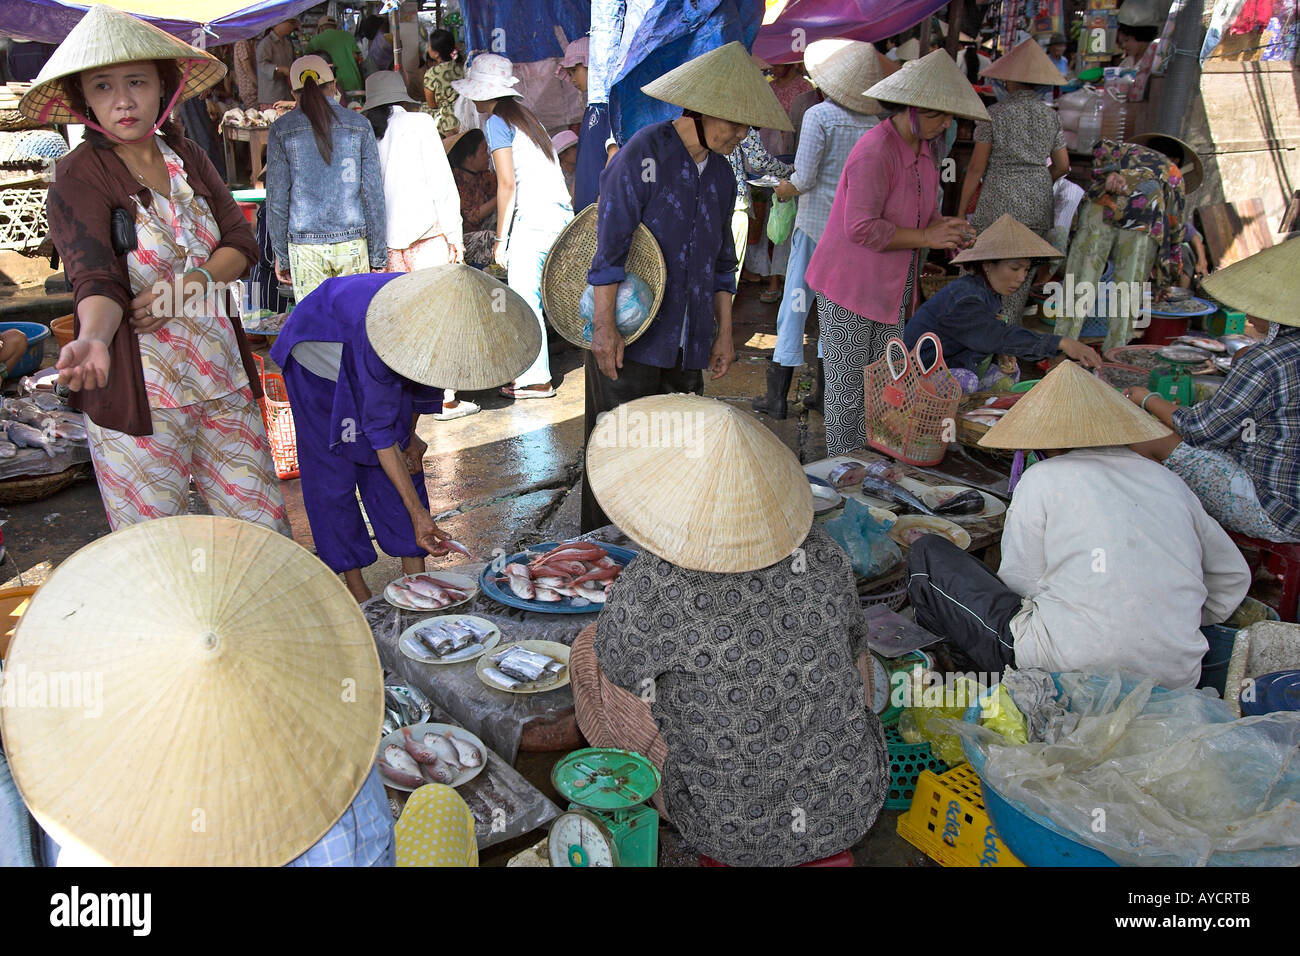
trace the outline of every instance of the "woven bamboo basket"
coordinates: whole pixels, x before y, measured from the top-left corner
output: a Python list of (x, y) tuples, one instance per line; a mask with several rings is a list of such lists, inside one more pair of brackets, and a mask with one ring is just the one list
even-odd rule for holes
[[(957, 279), (959, 275), (945, 272), (923, 271), (920, 277), (919, 282), (923, 300), (927, 300), (935, 295), (950, 282)], [(927, 265), (926, 269), (933, 268)]]
[(986, 448), (979, 445), (979, 441), (991, 426), (973, 422), (962, 417), (962, 413), (970, 411), (983, 405), (989, 398), (998, 397), (1005, 393), (982, 391), (965, 396), (959, 405), (956, 418), (956, 439), (960, 444), (978, 449), (987, 454), (1009, 460), (1014, 458), (1014, 451)]
[(15, 504), (36, 502), (49, 497), (74, 483), (81, 478), (93, 474), (93, 467), (88, 463), (82, 463), (55, 474), (0, 480), (0, 504)]
[(860, 603), (863, 608), (884, 604), (891, 610), (897, 611), (907, 603), (907, 586), (905, 581), (906, 559), (893, 570), (870, 581), (858, 581), (858, 591)]
[[(584, 323), (579, 311), (579, 303), (587, 287), (587, 276), (597, 248), (597, 204), (592, 204), (578, 214), (559, 236), (546, 258), (541, 281), (541, 296), (545, 315), (557, 332), (569, 342), (581, 348), (590, 349), (590, 344), (582, 335)], [(639, 224), (634, 232), (625, 265), (626, 271), (637, 276), (647, 283), (654, 295), (649, 315), (637, 330), (623, 339), (629, 345), (643, 335), (658, 314), (666, 282), (666, 267), (662, 253), (652, 234), (644, 224)]]

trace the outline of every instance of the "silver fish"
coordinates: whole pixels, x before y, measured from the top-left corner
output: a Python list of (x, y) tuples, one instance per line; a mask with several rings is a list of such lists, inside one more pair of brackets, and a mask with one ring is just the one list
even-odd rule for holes
[(379, 768), (392, 780), (402, 785), (418, 787), (423, 781), (419, 765), (403, 748), (396, 745), (390, 744), (383, 749)]
[(472, 743), (455, 736), (451, 732), (447, 732), (443, 735), (450, 741), (457, 753), (457, 761), (464, 767), (471, 768), (480, 766), (482, 762), (482, 754)]
[(0, 440), (0, 459), (11, 458), (15, 457), (17, 453), (17, 446), (13, 443), (7, 440)]
[(44, 450), (49, 457), (55, 457), (58, 452), (55, 439), (36, 428), (20, 422), (10, 422), (6, 430), (9, 441), (20, 447), (37, 448)]
[(5, 398), (2, 405), (3, 416), (10, 421), (20, 422), (32, 426), (39, 426), (47, 415), (32, 402), (26, 399)]
[(47, 412), (65, 408), (64, 402), (51, 392), (43, 390), (38, 390), (31, 396), (30, 401), (40, 409)]
[(515, 679), (531, 682), (539, 680), (547, 671), (547, 667), (555, 660), (546, 655), (532, 652), (520, 647), (515, 647), (508, 650), (497, 662), (497, 666), (502, 672)]
[(446, 737), (432, 732), (425, 734), (421, 742), (436, 754), (437, 758), (453, 766), (458, 766), (459, 762), (456, 749)]
[(45, 434), (54, 436), (58, 438), (73, 441), (88, 441), (88, 432), (82, 424), (76, 424), (50, 417), (44, 420), (40, 427)]
[(522, 686), (522, 682), (517, 681), (507, 676), (495, 667), (486, 667), (481, 671), (481, 675), (488, 680), (488, 682), (497, 687), (504, 690), (515, 690)]

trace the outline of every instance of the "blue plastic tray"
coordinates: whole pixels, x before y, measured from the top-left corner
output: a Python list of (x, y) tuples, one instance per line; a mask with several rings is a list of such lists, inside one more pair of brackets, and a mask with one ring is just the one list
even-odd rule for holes
[[(563, 598), (557, 602), (541, 602), (522, 599), (513, 594), (508, 587), (498, 584), (494, 579), (498, 574), (490, 563), (481, 573), (479, 581), (483, 594), (504, 605), (534, 612), (562, 614), (582, 614), (598, 612), (603, 605), (595, 603), (578, 607), (571, 606), (571, 598)], [(634, 550), (596, 541), (624, 568), (639, 553)], [(546, 542), (534, 546), (529, 549), (535, 556), (553, 549), (565, 542)], [(504, 564), (518, 561), (526, 563), (525, 552), (519, 552), (506, 558)]]

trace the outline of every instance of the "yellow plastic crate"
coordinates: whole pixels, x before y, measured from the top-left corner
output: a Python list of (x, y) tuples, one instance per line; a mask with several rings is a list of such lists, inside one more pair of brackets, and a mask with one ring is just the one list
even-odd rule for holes
[(898, 818), (897, 830), (903, 838), (943, 866), (956, 867), (1024, 867), (1023, 863), (1006, 848), (990, 822), (984, 806), (979, 777), (969, 764), (963, 764), (940, 775), (924, 770), (919, 775), (911, 807)]

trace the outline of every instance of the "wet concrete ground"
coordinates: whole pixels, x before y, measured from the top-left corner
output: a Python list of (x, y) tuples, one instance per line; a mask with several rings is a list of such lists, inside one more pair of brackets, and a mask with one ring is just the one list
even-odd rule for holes
[[(461, 394), (484, 407), (479, 414), (446, 423), (423, 417), (418, 431), (429, 447), (425, 465), (431, 509), (440, 525), (477, 555), (501, 547), (509, 553), (526, 544), (578, 534), (584, 394), (584, 375), (580, 351), (568, 346), (551, 356), (558, 395), (552, 399), (515, 402), (490, 392)], [(0, 506), (7, 556), (0, 572), (7, 585), (40, 583), (59, 562), (109, 530), (94, 480), (86, 480), (39, 503)], [(749, 410), (749, 398), (765, 393), (765, 368), (773, 347), (777, 306), (758, 302), (759, 285), (744, 284), (736, 303), (733, 321), (737, 360), (727, 375), (713, 382), (706, 373), (706, 394)], [(804, 350), (809, 360), (792, 381), (790, 415), (785, 421), (763, 420), (805, 463), (825, 457), (823, 419), (792, 399), (809, 392), (815, 372), (816, 340), (810, 333)], [(895, 830), (896, 812), (885, 811), (870, 835), (854, 851), (859, 865), (928, 865), (927, 859), (899, 838)], [(309, 548), (313, 546), (297, 480), (281, 483), (296, 541)], [(556, 755), (521, 754), (517, 766), (531, 782), (555, 799), (548, 777)], [(380, 553), (379, 560), (364, 572), (367, 581), (376, 593), (400, 573), (400, 561)], [(694, 857), (671, 832), (663, 833), (661, 857), (665, 865), (694, 865)], [(481, 863), (502, 866), (510, 856), (541, 839), (539, 832), (490, 850)], [(457, 562), (453, 559), (429, 559), (430, 568)], [(53, 364), (55, 353), (51, 339), (46, 364)], [(196, 495), (192, 510), (205, 510)]]

